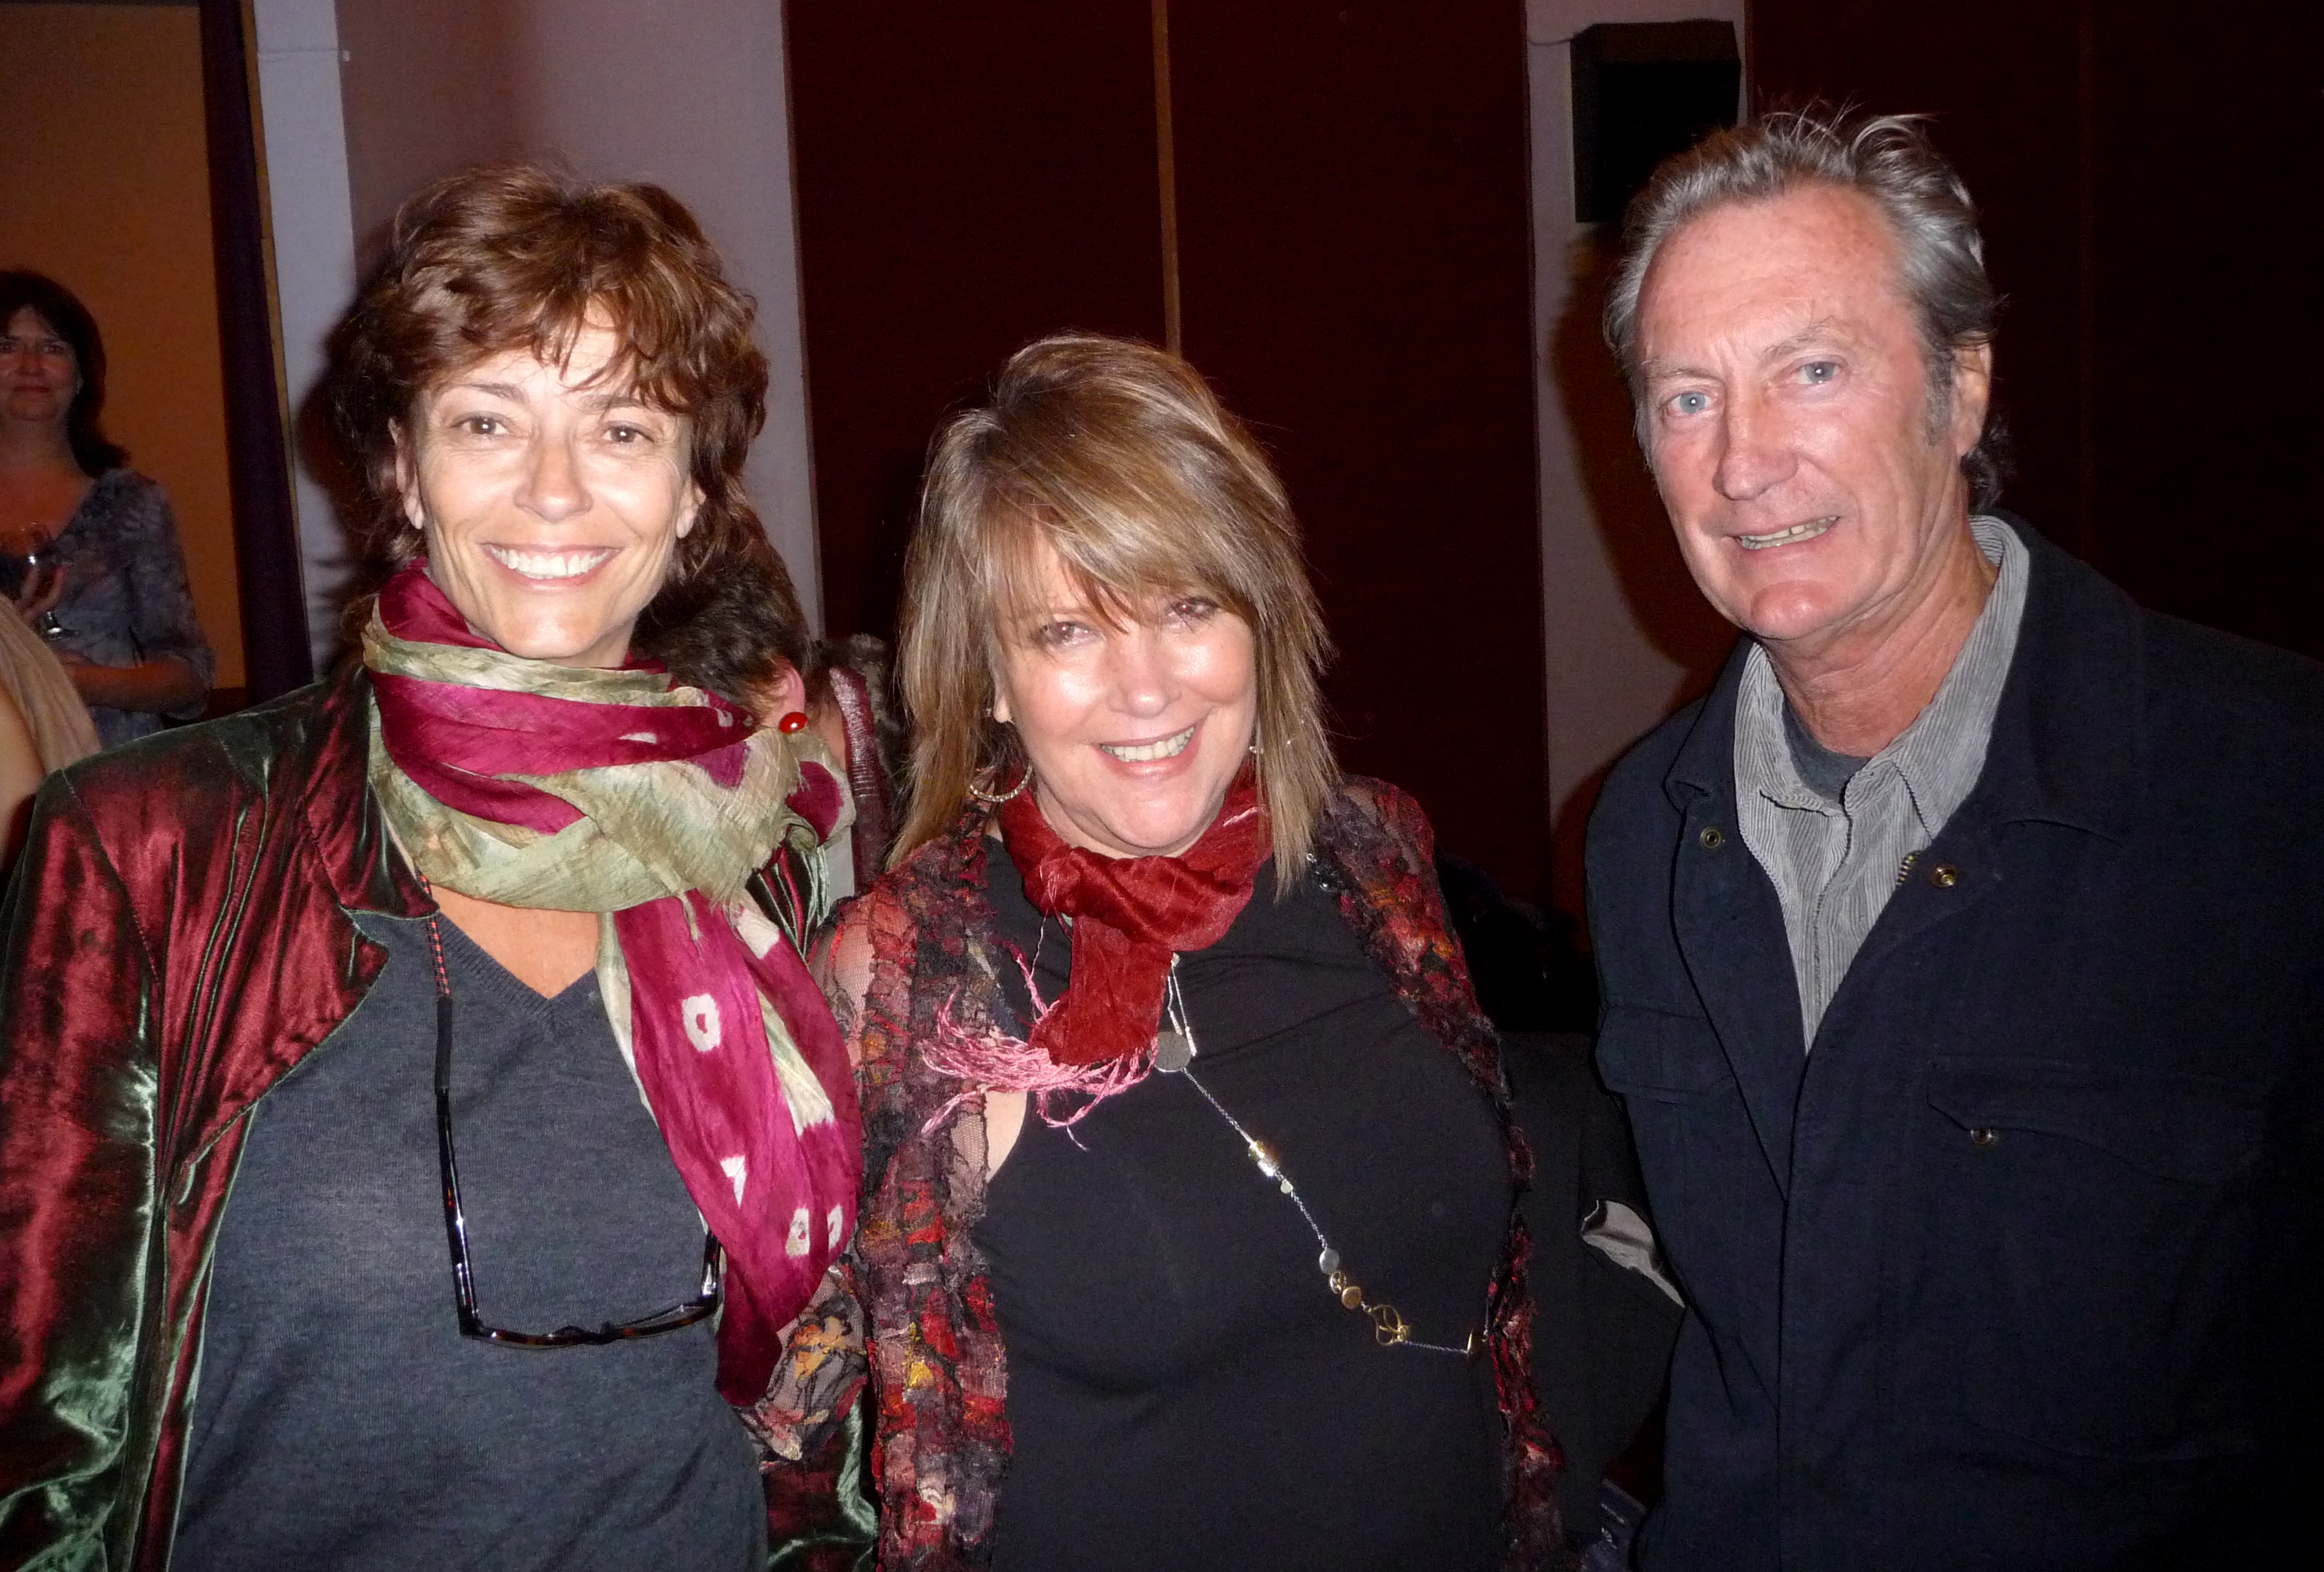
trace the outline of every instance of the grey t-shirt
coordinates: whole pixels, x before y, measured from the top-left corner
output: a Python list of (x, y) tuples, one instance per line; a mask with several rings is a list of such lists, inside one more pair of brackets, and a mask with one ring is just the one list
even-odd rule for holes
[(1869, 756), (1851, 756), (1824, 747), (1815, 740), (1787, 700), (1784, 705), (1783, 719), (1785, 739), (1794, 768), (1803, 782), (1821, 797), (1835, 802), (1840, 801), (1849, 781), (1869, 761)]
[[(424, 922), (363, 915), (359, 924), (391, 951), (387, 967), (355, 1015), (259, 1104), (219, 1230), (194, 1400), (174, 1572), (294, 1568), (746, 1568), (764, 1564), (764, 1510), (751, 1443), (716, 1390), (713, 1321), (612, 1347), (534, 1350), (493, 1346), (458, 1334), (442, 1207), (433, 1092), (437, 997)], [(593, 976), (544, 1000), (445, 922), (440, 927), (456, 1007), (453, 1117), (480, 1314), (486, 1323), (527, 1333), (633, 1319), (693, 1296), (700, 1283), (704, 1227), (613, 1038)]]

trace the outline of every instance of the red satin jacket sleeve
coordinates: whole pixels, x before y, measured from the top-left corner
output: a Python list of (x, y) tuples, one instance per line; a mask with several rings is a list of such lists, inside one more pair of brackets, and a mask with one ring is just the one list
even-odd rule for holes
[(0, 917), (0, 1565), (14, 1566), (44, 1550), (60, 1566), (104, 1565), (134, 1527), (150, 1448), (131, 1445), (132, 1432), (152, 1426), (154, 1394), (143, 1391), (153, 1236), (162, 1218), (156, 1163), (159, 970), (124, 884), (85, 807), (65, 777), (54, 777), (42, 794), (17, 878)]
[(85, 759), (45, 786), (14, 888), (0, 910), (0, 1566), (164, 1567), (174, 1523), (208, 1264), (251, 1106), (348, 1016), (377, 973), (383, 952), (358, 933), (349, 912), (424, 913), (426, 896), (394, 863), (364, 783), (366, 691), (359, 672), (264, 707)]

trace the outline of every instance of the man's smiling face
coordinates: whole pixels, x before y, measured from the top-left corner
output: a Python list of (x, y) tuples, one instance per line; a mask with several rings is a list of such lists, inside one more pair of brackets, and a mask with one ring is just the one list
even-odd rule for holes
[(1728, 619), (1766, 641), (1806, 653), (1901, 624), (1938, 588), (1964, 528), (1968, 495), (1959, 460), (1978, 439), (1986, 407), (1990, 352), (1981, 345), (1958, 353), (1951, 397), (1933, 399), (1916, 321), (1900, 285), (1897, 242), (1868, 200), (1836, 188), (1807, 187), (1769, 200), (1720, 206), (1685, 224), (1662, 245), (1643, 283), (1638, 317), (1647, 455), (1686, 560), (1702, 593)]

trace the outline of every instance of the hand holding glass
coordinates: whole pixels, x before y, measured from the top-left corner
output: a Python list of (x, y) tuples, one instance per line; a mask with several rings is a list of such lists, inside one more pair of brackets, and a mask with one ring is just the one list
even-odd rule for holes
[[(30, 617), (34, 630), (49, 639), (69, 636), (71, 631), (57, 619), (53, 606), (62, 588), (66, 565), (57, 558), (51, 540), (37, 528), (29, 526), (0, 533), (0, 584), (14, 600), (19, 611)], [(32, 608), (40, 607), (36, 616)]]

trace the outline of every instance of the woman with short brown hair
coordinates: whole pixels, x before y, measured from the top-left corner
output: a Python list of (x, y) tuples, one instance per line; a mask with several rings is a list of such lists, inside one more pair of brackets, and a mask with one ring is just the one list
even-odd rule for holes
[(911, 808), (890, 872), (843, 914), (817, 963), (860, 1070), (866, 1129), (865, 1223), (831, 1292), (805, 1321), (764, 1419), (781, 1452), (811, 1458), (830, 1439), (867, 1364), (876, 1371), (881, 1565), (1001, 1568), (1536, 1568), (1557, 1549), (1549, 1454), (1527, 1376), (1529, 1307), (1513, 1197), (1526, 1162), (1508, 1125), (1495, 1040), (1478, 1010), (1433, 877), (1427, 822), (1394, 786), (1339, 777), (1323, 726), (1315, 676), (1326, 643), (1286, 496), (1263, 455), (1183, 360), (1137, 344), (1080, 336), (1035, 343), (1004, 367), (989, 404), (951, 421), (936, 444), (908, 573), (900, 670), (918, 737)]
[(851, 1230), (857, 1171), (856, 1102), (835, 1028), (795, 948), (823, 906), (818, 848), (844, 819), (844, 797), (803, 714), (804, 618), (739, 483), (767, 382), (750, 315), (691, 216), (664, 192), (506, 168), (456, 177), (413, 198), (342, 336), (338, 411), (377, 503), (364, 546), (385, 582), (360, 608), (361, 657), (324, 686), (64, 774), (44, 790), (0, 939), (0, 1321), (12, 1339), (0, 1393), (0, 1559), (197, 1568), (251, 1566), (761, 1567), (767, 1532), (754, 1448), (729, 1406), (762, 1394), (788, 1321)]

